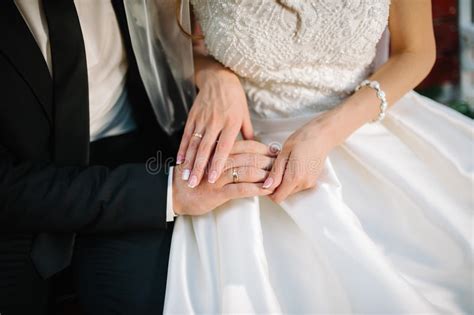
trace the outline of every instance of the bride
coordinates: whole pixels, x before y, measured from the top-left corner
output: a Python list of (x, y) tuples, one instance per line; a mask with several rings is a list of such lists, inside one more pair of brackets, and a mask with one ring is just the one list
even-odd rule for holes
[[(221, 175), (224, 163), (240, 130), (244, 139), (254, 138), (279, 152), (262, 185), (273, 193), (268, 197), (255, 197), (231, 201), (201, 217), (184, 216), (191, 209), (174, 209), (180, 215), (176, 220), (170, 257), (165, 313), (176, 314), (205, 313), (412, 313), (474, 313), (472, 280), (473, 164), (473, 125), (470, 119), (411, 91), (429, 72), (435, 59), (430, 0), (191, 0), (199, 26), (193, 36), (196, 40), (196, 83), (200, 91), (189, 116), (179, 153), (176, 171), (190, 187), (196, 187), (203, 179), (213, 183)], [(376, 57), (387, 29), (390, 33), (390, 58), (381, 64)], [(233, 172), (234, 182), (242, 176), (237, 168)]]

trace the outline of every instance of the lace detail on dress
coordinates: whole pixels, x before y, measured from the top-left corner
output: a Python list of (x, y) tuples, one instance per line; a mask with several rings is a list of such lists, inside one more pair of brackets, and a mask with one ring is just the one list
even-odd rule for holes
[(241, 77), (252, 111), (260, 117), (285, 117), (320, 111), (336, 106), (353, 91), (357, 84), (369, 75), (376, 50), (376, 45), (387, 25), (390, 0), (190, 0), (205, 35), (205, 42), (210, 54)]

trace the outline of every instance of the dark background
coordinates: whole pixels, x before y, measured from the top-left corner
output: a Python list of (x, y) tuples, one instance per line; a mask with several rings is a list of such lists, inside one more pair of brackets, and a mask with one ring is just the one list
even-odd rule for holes
[(415, 89), (420, 93), (434, 99), (467, 115), (474, 119), (474, 105), (473, 101), (468, 94), (474, 94), (474, 70), (467, 67), (462, 61), (461, 54), (463, 49), (467, 49), (474, 62), (474, 50), (472, 34), (466, 33), (460, 21), (461, 16), (469, 16), (471, 25), (474, 21), (474, 6), (471, 0), (432, 0), (434, 29), (437, 43), (437, 61), (429, 76)]

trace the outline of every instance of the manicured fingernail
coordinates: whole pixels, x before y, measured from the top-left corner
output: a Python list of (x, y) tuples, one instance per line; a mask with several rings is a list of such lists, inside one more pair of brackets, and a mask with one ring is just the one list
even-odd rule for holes
[(177, 159), (176, 164), (179, 165), (183, 163), (184, 161), (184, 156), (181, 154), (180, 153), (177, 157)]
[(209, 183), (215, 183), (217, 179), (217, 171), (212, 171), (208, 179)]
[(278, 143), (272, 143), (270, 144), (269, 145), (269, 150), (270, 154), (277, 155), (280, 153), (281, 149), (281, 145)]
[(183, 180), (187, 181), (189, 179), (190, 175), (190, 171), (189, 169), (185, 169), (184, 171), (183, 169), (182, 178)]
[(269, 177), (265, 180), (265, 181), (262, 187), (262, 188), (266, 189), (270, 188), (273, 183), (273, 178)]
[(192, 188), (196, 187), (197, 183), (197, 176), (195, 175), (193, 175), (188, 182), (188, 186), (191, 188)]

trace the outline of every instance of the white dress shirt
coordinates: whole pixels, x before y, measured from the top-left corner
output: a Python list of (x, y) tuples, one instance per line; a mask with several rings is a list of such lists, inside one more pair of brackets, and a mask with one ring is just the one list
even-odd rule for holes
[[(123, 134), (134, 130), (136, 126), (127, 98), (127, 92), (125, 88), (126, 75), (128, 66), (122, 37), (111, 1), (83, 0), (74, 0), (82, 30), (84, 41), (87, 64), (89, 91), (90, 137), (90, 142), (103, 138)], [(23, 17), (35, 39), (44, 57), (52, 76), (52, 64), (47, 22), (42, 7), (42, 0), (15, 0), (16, 5)], [(172, 207), (172, 185), (173, 171), (171, 167), (168, 180), (167, 201), (167, 221), (173, 221), (175, 216)]]
[[(89, 91), (90, 133), (90, 140), (94, 141), (105, 137), (118, 135), (134, 130), (136, 126), (131, 113), (131, 109), (125, 101), (126, 97), (124, 89), (128, 65), (123, 42), (119, 27), (111, 1), (81, 0), (74, 0), (83, 34), (87, 64)], [(15, 0), (16, 5), (33, 35), (47, 63), (50, 72), (52, 75), (52, 64), (50, 46), (48, 35), (48, 25), (42, 7), (42, 0)]]
[(177, 215), (175, 213), (173, 209), (172, 187), (173, 179), (174, 168), (170, 167), (169, 172), (168, 178), (167, 195), (167, 203), (166, 216), (167, 222), (172, 222)]

